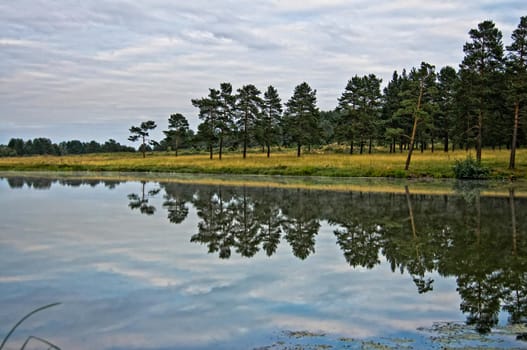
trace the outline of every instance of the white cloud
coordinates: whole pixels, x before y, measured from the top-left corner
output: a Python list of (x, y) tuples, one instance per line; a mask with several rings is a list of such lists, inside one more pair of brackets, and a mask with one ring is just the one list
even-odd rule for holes
[(177, 47), (178, 41), (173, 38), (163, 37), (158, 37), (156, 38), (151, 38), (142, 43), (138, 45), (107, 51), (102, 51), (95, 54), (95, 59), (100, 60), (113, 61), (117, 61), (124, 58), (145, 55), (151, 55), (170, 48)]
[(25, 40), (9, 38), (0, 38), (0, 46), (9, 46), (20, 47), (35, 48), (39, 48), (43, 47), (43, 44), (39, 42), (29, 40)]
[[(377, 74), (387, 83), (393, 71), (418, 65), (423, 59), (437, 66), (457, 65), (462, 57), (462, 46), (468, 39), (467, 31), (483, 19), (493, 19), (504, 32), (505, 43), (527, 7), (522, 0), (513, 0), (502, 3), (449, 1), (405, 1), (283, 0), (244, 2), (237, 0), (213, 3), (209, 1), (175, 2), (157, 0), (144, 3), (127, 0), (112, 2), (101, 0), (80, 3), (74, 1), (22, 0), (0, 4), (0, 34), (0, 123), (16, 123), (11, 128), (0, 132), (0, 143), (5, 143), (12, 132), (24, 137), (45, 136), (54, 138), (58, 129), (67, 130), (73, 138), (88, 134), (105, 139), (130, 127), (121, 120), (134, 122), (146, 114), (163, 126), (169, 114), (178, 111), (186, 115), (195, 129), (198, 119), (189, 99), (206, 95), (209, 89), (229, 80), (236, 88), (251, 82), (263, 90), (269, 84), (275, 84), (285, 102), (299, 82), (308, 81), (317, 92), (321, 109), (332, 109), (346, 81), (354, 75)], [(47, 121), (49, 135), (23, 134), (24, 129), (37, 121)], [(112, 128), (101, 133), (96, 127), (79, 129), (74, 125), (94, 117)]]

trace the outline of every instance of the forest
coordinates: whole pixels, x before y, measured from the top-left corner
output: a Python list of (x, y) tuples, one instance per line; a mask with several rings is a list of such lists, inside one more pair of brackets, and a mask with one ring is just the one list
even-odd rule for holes
[[(245, 85), (235, 90), (230, 82), (221, 83), (218, 88), (210, 88), (208, 95), (190, 100), (197, 112), (200, 122), (195, 131), (190, 129), (187, 117), (179, 113), (170, 114), (164, 140), (155, 141), (150, 136), (150, 131), (158, 126), (150, 119), (130, 128), (129, 141), (141, 143), (138, 149), (145, 157), (147, 151), (174, 151), (176, 156), (182, 148), (187, 152), (207, 152), (211, 159), (216, 155), (220, 160), (224, 152), (239, 151), (245, 159), (249, 149), (260, 149), (270, 157), (273, 149), (294, 148), (297, 155), (322, 147), (339, 152), (355, 153), (390, 152), (408, 152), (407, 169), (414, 149), (424, 152), (464, 150), (474, 149), (479, 163), (483, 148), (507, 148), (510, 152), (509, 168), (514, 169), (516, 148), (527, 144), (527, 131), (524, 123), (527, 94), (527, 16), (523, 16), (511, 36), (511, 44), (504, 47), (502, 33), (491, 20), (485, 20), (469, 31), (469, 38), (463, 47), (464, 57), (457, 70), (452, 66), (436, 67), (430, 63), (422, 62), (420, 66), (393, 72), (391, 79), (382, 89), (382, 79), (373, 74), (353, 76), (347, 83), (333, 110), (321, 111), (317, 106), (317, 91), (306, 82), (297, 85), (289, 99), (283, 102), (276, 88), (270, 85), (262, 91), (252, 84)], [(37, 154), (50, 154), (59, 155), (104, 152), (134, 151), (111, 139), (102, 146), (95, 141), (85, 143), (75, 140), (54, 144), (49, 139), (40, 138), (33, 140), (11, 139), (7, 145), (0, 145), (0, 156), (11, 156)]]

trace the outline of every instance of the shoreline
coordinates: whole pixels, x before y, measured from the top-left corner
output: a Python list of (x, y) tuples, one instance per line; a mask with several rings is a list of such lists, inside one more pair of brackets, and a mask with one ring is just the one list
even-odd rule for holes
[(527, 181), (523, 180), (510, 181), (493, 179), (485, 180), (465, 180), (424, 178), (402, 179), (374, 177), (348, 177), (338, 178), (334, 177), (308, 176), (256, 175), (214, 174), (165, 173), (157, 172), (122, 172), (88, 171), (6, 171), (0, 170), (0, 178), (46, 179), (52, 182), (59, 181), (77, 181), (88, 184), (95, 182), (147, 182), (174, 183), (184, 185), (193, 185), (237, 187), (243, 186), (248, 187), (294, 189), (321, 191), (406, 194), (406, 186), (412, 195), (459, 195), (464, 191), (479, 191), (482, 196), (506, 197), (514, 190), (514, 197), (527, 197)]

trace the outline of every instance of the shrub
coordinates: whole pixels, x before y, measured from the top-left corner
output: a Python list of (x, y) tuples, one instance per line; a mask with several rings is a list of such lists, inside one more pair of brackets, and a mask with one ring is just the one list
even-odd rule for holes
[(0, 157), (6, 157), (17, 156), (17, 152), (13, 149), (9, 147), (2, 145), (0, 145)]
[(490, 173), (490, 169), (483, 166), (473, 158), (470, 154), (465, 160), (460, 161), (456, 161), (453, 169), (456, 179), (484, 179), (488, 177)]

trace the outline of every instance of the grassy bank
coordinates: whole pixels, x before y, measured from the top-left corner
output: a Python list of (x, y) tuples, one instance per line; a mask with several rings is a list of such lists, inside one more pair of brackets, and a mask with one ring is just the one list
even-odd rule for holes
[[(299, 158), (292, 152), (277, 153), (268, 158), (263, 154), (252, 153), (244, 160), (239, 153), (226, 154), (221, 161), (215, 157), (212, 161), (207, 155), (185, 155), (177, 157), (166, 152), (152, 153), (143, 159), (141, 154), (116, 153), (112, 154), (99, 154), (72, 156), (43, 156), (0, 158), (0, 170), (6, 171), (10, 170), (27, 171), (39, 170), (52, 171), (107, 171), (130, 172), (166, 172), (222, 174), (248, 174), (302, 176), (359, 177), (393, 177), (398, 178), (417, 177), (454, 178), (453, 167), (456, 160), (464, 160), (468, 154), (464, 151), (447, 153), (439, 152), (414, 153), (409, 171), (404, 171), (405, 153), (390, 154), (380, 153), (359, 155), (339, 154), (306, 154)], [(527, 178), (527, 150), (519, 150), (517, 154), (518, 170), (512, 171), (507, 169), (509, 154), (508, 150), (484, 150), (482, 164), (491, 169), (491, 178)]]

